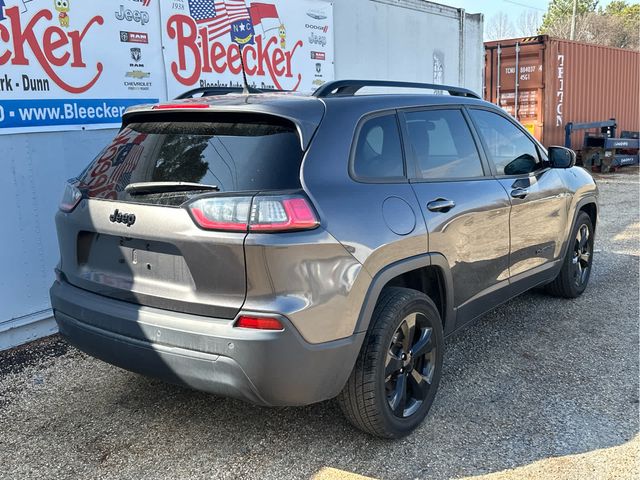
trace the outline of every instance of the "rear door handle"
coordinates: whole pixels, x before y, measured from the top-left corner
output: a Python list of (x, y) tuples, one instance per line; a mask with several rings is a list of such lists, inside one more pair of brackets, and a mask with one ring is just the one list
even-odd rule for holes
[(529, 189), (523, 188), (515, 188), (515, 189), (511, 191), (511, 196), (514, 198), (522, 199), (526, 198), (529, 193)]
[(437, 212), (447, 212), (454, 208), (456, 205), (454, 201), (445, 199), (439, 198), (427, 204), (428, 211)]

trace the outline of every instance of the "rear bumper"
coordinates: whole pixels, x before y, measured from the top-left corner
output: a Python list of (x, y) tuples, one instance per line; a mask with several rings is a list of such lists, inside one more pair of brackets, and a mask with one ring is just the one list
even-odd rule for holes
[(296, 406), (314, 403), (335, 397), (345, 385), (361, 346), (365, 334), (358, 334), (345, 339), (316, 345), (307, 343), (285, 317), (279, 317), (286, 328), (281, 332), (257, 331), (233, 328), (233, 320), (198, 316), (145, 307), (100, 296), (77, 288), (62, 282), (55, 282), (50, 291), (54, 314), (62, 335), (72, 344), (90, 355), (127, 370), (215, 394), (243, 399), (259, 405), (274, 406)]

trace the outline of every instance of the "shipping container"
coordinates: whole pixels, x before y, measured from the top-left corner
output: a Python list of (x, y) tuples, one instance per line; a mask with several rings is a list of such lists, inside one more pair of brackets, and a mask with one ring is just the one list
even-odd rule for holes
[[(567, 123), (587, 123), (616, 119), (619, 131), (640, 131), (640, 52), (557, 39), (546, 36), (538, 36), (489, 42), (485, 43), (485, 72), (484, 95), (485, 99), (500, 106), (517, 119), (539, 140), (546, 146), (565, 144), (565, 127)], [(576, 131), (571, 138), (572, 148), (579, 150), (582, 146), (585, 131)]]

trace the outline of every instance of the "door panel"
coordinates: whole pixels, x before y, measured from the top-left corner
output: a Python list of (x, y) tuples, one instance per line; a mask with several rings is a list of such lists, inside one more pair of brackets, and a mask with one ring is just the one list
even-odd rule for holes
[(499, 181), (509, 196), (512, 206), (510, 222), (511, 244), (510, 277), (513, 278), (526, 272), (552, 265), (560, 257), (567, 217), (567, 198), (568, 192), (557, 171), (548, 168), (538, 146), (523, 129), (512, 120), (496, 112), (480, 109), (470, 109), (469, 113), (482, 140), (485, 150)]
[[(488, 169), (481, 156), (475, 139), (462, 110), (453, 108), (433, 108), (408, 111), (402, 115), (407, 155), (412, 159), (418, 179), (411, 183), (421, 208), (429, 234), (427, 250), (432, 253), (440, 253), (447, 259), (453, 279), (454, 297), (454, 308), (459, 308), (478, 300), (502, 282), (508, 287), (509, 269), (509, 212), (511, 207), (508, 196), (498, 181), (485, 175)], [(469, 319), (458, 317), (457, 324)]]
[[(510, 270), (511, 278), (559, 259), (564, 240), (564, 233), (568, 218), (566, 189), (556, 170), (548, 169), (530, 177), (500, 179), (499, 181), (508, 193), (520, 196), (526, 195), (520, 198), (512, 196), (511, 227), (511, 255)], [(516, 188), (528, 184), (530, 185), (522, 189)]]
[[(413, 187), (424, 215), (429, 236), (428, 250), (433, 253), (442, 253), (449, 263), (453, 279), (454, 291), (454, 307), (458, 308), (466, 303), (492, 290), (498, 283), (509, 281), (509, 212), (511, 207), (507, 196), (500, 183), (493, 179), (445, 182), (413, 183)], [(430, 211), (428, 205), (439, 199), (446, 199), (456, 204), (450, 211)]]

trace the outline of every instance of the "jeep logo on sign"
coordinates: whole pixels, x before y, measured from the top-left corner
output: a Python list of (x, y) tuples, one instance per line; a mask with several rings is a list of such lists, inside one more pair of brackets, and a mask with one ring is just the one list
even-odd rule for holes
[(150, 21), (149, 13), (143, 11), (127, 9), (124, 5), (120, 5), (120, 10), (115, 12), (115, 18), (121, 21), (125, 20), (129, 22), (134, 22), (138, 23), (142, 25), (146, 25)]
[(127, 227), (131, 227), (136, 221), (136, 216), (133, 214), (129, 214), (121, 213), (117, 208), (111, 216), (110, 214), (109, 220), (113, 223), (118, 223), (126, 225)]

